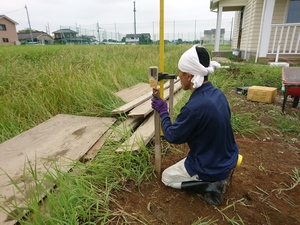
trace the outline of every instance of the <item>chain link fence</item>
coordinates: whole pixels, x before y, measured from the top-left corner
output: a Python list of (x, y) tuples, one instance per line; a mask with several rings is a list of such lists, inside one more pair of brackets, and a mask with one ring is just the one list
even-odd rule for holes
[[(159, 22), (137, 23), (122, 23), (102, 24), (96, 22), (95, 24), (85, 25), (76, 24), (73, 26), (60, 26), (60, 29), (70, 29), (77, 32), (77, 36), (94, 36), (94, 38), (100, 42), (107, 41), (119, 42), (124, 41), (127, 34), (133, 34), (136, 27), (136, 34), (149, 33), (151, 37), (151, 40), (155, 42), (159, 40)], [(201, 41), (207, 43), (214, 43), (216, 24), (216, 20), (188, 20), (186, 21), (165, 21), (164, 26), (164, 39), (172, 42), (173, 41), (180, 39), (185, 42)], [(221, 43), (230, 43), (232, 38), (233, 20), (231, 19), (222, 20), (221, 31)]]

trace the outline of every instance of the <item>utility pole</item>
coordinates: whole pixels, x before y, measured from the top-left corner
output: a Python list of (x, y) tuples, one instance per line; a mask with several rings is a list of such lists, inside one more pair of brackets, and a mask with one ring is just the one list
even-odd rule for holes
[(197, 26), (197, 20), (195, 20), (195, 25), (194, 38), (194, 43), (196, 42), (197, 36), (196, 38), (197, 28), (196, 30)]
[(115, 24), (115, 38), (116, 42), (118, 42), (117, 31), (116, 30), (117, 30), (116, 26), (116, 22)]
[(50, 35), (52, 35), (50, 33), (50, 29), (49, 24), (48, 22), (46, 28), (46, 33)]
[(99, 23), (97, 22), (96, 26), (97, 25), (98, 38), (99, 44), (101, 40), (100, 39), (100, 33), (99, 29), (101, 29), (99, 27)]
[(133, 2), (134, 4), (134, 11), (133, 9), (134, 15), (134, 39), (136, 39), (136, 14), (135, 1)]
[(31, 26), (28, 12), (27, 6), (25, 4), (25, 7), (27, 15), (28, 22), (29, 26), (31, 39), (31, 40), (33, 44), (33, 38)]
[(175, 41), (175, 21), (173, 21), (173, 44)]

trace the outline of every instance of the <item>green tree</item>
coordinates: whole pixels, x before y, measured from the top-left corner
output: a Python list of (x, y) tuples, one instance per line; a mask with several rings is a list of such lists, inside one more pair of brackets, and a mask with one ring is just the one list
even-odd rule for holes
[(140, 38), (139, 36), (139, 44), (152, 44), (153, 41), (149, 38), (145, 38), (143, 34)]
[(181, 44), (183, 41), (180, 37), (179, 39), (178, 37), (177, 44)]
[[(30, 28), (25, 28), (27, 29), (19, 30), (18, 32), (19, 34), (26, 33), (30, 33)], [(31, 32), (42, 32), (40, 31), (31, 29)]]

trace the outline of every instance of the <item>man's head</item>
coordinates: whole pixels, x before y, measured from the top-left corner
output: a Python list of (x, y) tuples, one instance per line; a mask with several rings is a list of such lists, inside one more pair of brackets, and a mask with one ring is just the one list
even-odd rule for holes
[(201, 86), (206, 79), (207, 81), (207, 76), (214, 71), (214, 69), (211, 65), (210, 56), (208, 52), (203, 46), (199, 45), (195, 45), (189, 49), (185, 52), (183, 54), (180, 59), (178, 63), (179, 75), (183, 89), (186, 90), (190, 89), (192, 90)]

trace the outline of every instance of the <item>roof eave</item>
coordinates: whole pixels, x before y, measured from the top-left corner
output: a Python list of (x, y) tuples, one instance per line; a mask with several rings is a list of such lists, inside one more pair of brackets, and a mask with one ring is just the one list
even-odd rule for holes
[(0, 19), (2, 17), (8, 20), (16, 25), (17, 25), (19, 24), (15, 21), (11, 19), (5, 15), (0, 15)]

